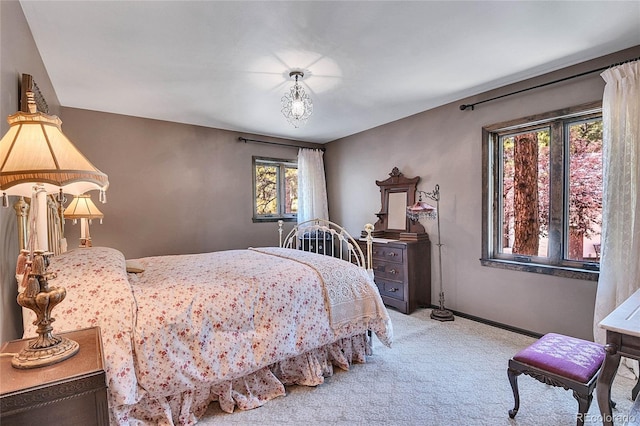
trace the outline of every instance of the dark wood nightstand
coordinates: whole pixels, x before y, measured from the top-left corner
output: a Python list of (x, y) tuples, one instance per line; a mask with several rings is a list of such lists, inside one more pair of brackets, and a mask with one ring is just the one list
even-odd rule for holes
[[(41, 425), (50, 424), (87, 426), (92, 425), (109, 425), (106, 379), (103, 364), (103, 355), (100, 331), (98, 327), (58, 334), (78, 342), (80, 349), (75, 356), (59, 363), (44, 367), (23, 370), (11, 367), (11, 356), (0, 357), (0, 422), (1, 426), (18, 425)], [(0, 350), (3, 353), (17, 353), (28, 343), (29, 339), (6, 342)]]

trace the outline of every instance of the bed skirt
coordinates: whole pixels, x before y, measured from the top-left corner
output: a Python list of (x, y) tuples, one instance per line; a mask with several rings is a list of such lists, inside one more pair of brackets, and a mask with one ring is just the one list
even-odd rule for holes
[(243, 377), (231, 380), (208, 387), (199, 388), (162, 398), (151, 398), (144, 395), (138, 404), (111, 407), (111, 423), (117, 425), (194, 425), (206, 411), (211, 402), (217, 401), (224, 412), (232, 413), (236, 407), (242, 411), (260, 407), (270, 400), (286, 394), (285, 385), (317, 386), (323, 383), (325, 377), (332, 376), (334, 366), (346, 371), (352, 363), (366, 363), (366, 355), (371, 355), (371, 347), (366, 334), (360, 334), (352, 337), (340, 339), (332, 343), (260, 369)]

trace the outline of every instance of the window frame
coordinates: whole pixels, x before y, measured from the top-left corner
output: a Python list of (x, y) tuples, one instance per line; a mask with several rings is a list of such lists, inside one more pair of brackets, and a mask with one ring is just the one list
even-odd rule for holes
[[(297, 160), (256, 156), (252, 156), (252, 188), (253, 222), (275, 222), (281, 220), (285, 222), (293, 222), (297, 221), (297, 213), (284, 213), (284, 204), (282, 201), (286, 193), (286, 180), (284, 177), (286, 168), (298, 168)], [(257, 206), (256, 201), (257, 197), (256, 190), (256, 167), (259, 163), (272, 165), (278, 168), (277, 184), (278, 188), (277, 193), (279, 210), (277, 214), (262, 215), (257, 213)]]
[[(602, 117), (602, 103), (599, 101), (482, 127), (482, 248), (481, 265), (505, 269), (596, 281), (599, 275), (599, 263), (569, 260), (565, 258), (565, 246), (568, 242), (567, 224), (565, 218), (565, 209), (568, 209), (569, 159), (567, 136), (565, 130), (567, 123)], [(494, 231), (499, 228), (502, 190), (501, 157), (499, 138), (504, 135), (525, 132), (530, 129), (538, 129), (548, 126), (552, 142), (559, 140), (563, 143), (550, 143), (549, 161), (549, 251), (548, 258), (499, 253), (498, 246), (502, 233)]]

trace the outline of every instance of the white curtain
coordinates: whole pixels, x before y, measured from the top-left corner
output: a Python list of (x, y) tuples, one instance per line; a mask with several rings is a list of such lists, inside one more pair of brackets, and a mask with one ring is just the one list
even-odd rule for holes
[[(640, 61), (635, 61), (608, 69), (601, 74), (606, 83), (603, 98), (603, 217), (600, 270), (594, 314), (594, 336), (596, 341), (604, 344), (606, 332), (597, 325), (600, 321), (640, 287)], [(637, 362), (635, 367), (637, 376)]]
[(328, 208), (325, 173), (322, 150), (317, 150), (301, 148), (298, 154), (298, 210), (297, 217), (298, 223), (317, 218), (328, 220)]

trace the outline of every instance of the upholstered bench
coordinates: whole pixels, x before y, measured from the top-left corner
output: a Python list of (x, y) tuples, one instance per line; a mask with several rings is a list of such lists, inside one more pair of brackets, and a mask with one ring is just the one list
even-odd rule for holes
[(596, 343), (555, 333), (550, 333), (545, 335), (528, 347), (522, 350), (509, 360), (508, 369), (508, 377), (513, 391), (515, 402), (515, 407), (509, 411), (509, 417), (514, 418), (518, 411), (520, 406), (517, 378), (520, 374), (528, 375), (543, 383), (573, 391), (573, 396), (578, 402), (577, 426), (583, 425), (585, 416), (589, 409), (593, 398), (592, 393), (595, 388), (598, 374), (605, 356), (604, 347)]

